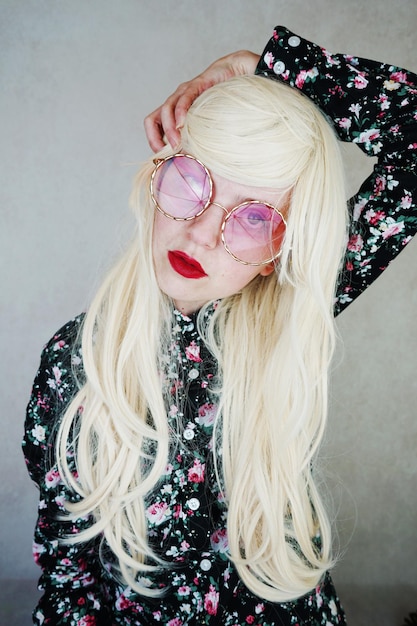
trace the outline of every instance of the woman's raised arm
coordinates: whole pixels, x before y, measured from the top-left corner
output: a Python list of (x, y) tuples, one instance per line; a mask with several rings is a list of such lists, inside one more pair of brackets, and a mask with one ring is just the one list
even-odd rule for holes
[(163, 148), (165, 144), (164, 137), (174, 149), (180, 141), (180, 130), (185, 116), (192, 103), (200, 94), (213, 85), (238, 75), (254, 74), (260, 56), (247, 50), (241, 50), (218, 59), (199, 75), (187, 82), (180, 84), (173, 94), (171, 94), (163, 104), (145, 118), (144, 124), (147, 137), (152, 150), (157, 151)]

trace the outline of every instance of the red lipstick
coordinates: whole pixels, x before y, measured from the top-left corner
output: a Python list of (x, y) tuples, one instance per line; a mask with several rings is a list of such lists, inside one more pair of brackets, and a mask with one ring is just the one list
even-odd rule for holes
[(183, 252), (178, 250), (168, 251), (168, 259), (172, 267), (177, 273), (186, 278), (195, 279), (203, 278), (207, 275), (201, 265), (194, 259)]

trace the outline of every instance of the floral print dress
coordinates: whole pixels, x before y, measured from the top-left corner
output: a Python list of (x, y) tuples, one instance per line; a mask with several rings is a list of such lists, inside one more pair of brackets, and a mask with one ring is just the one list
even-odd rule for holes
[[(215, 368), (196, 328), (195, 316), (187, 317), (174, 310), (171, 350), (166, 360), (164, 373), (173, 391), (167, 418), (177, 434), (169, 462), (158, 486), (147, 498), (146, 513), (150, 545), (171, 565), (143, 582), (167, 590), (158, 600), (147, 599), (124, 587), (111, 574), (111, 551), (98, 556), (98, 540), (71, 546), (61, 543), (60, 538), (69, 532), (76, 533), (91, 523), (88, 517), (65, 523), (57, 518), (64, 510), (64, 500), (73, 498), (64, 485), (54, 463), (53, 437), (59, 417), (76, 390), (75, 379), (83, 376), (82, 356), (78, 338), (83, 316), (76, 318), (57, 332), (44, 349), (28, 407), (23, 446), (29, 473), (40, 489), (39, 516), (35, 532), (34, 557), (42, 569), (40, 586), (44, 593), (32, 615), (35, 624), (91, 626), (161, 624), (172, 626), (195, 624), (286, 626), (328, 626), (345, 624), (345, 618), (329, 574), (315, 589), (297, 601), (275, 604), (257, 597), (245, 587), (228, 557), (226, 524), (227, 508), (218, 489), (211, 458), (213, 420), (216, 409), (209, 387)], [(261, 58), (257, 71), (301, 89), (321, 107), (342, 139), (356, 142), (367, 153), (378, 157), (378, 163), (351, 204), (351, 229), (344, 266), (341, 271), (335, 306), (336, 315), (371, 283), (407, 243), (417, 229), (416, 187), (417, 121), (417, 77), (409, 72), (370, 61), (330, 53), (277, 26)]]

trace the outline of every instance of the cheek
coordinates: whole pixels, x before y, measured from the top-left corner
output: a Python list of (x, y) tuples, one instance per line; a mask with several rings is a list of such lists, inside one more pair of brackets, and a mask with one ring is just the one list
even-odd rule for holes
[(156, 209), (155, 214), (153, 228), (153, 237), (152, 239), (153, 243), (154, 253), (157, 252), (158, 247), (162, 247), (165, 243), (170, 241), (174, 234), (173, 230), (176, 226), (176, 222), (167, 218), (158, 211)]
[(241, 290), (257, 276), (260, 274), (260, 268), (251, 266), (247, 266), (240, 264), (228, 255), (231, 260), (224, 264), (222, 273), (220, 271), (218, 278), (223, 284), (228, 286), (230, 293), (236, 292)]

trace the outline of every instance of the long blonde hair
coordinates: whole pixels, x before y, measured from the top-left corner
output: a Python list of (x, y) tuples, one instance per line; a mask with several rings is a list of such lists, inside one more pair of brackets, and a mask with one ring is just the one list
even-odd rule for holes
[[(332, 563), (330, 524), (312, 473), (312, 461), (320, 445), (326, 421), (328, 372), (335, 341), (333, 310), (335, 285), (346, 240), (346, 210), (343, 170), (336, 138), (320, 111), (306, 98), (289, 87), (262, 77), (246, 76), (217, 85), (200, 96), (189, 111), (182, 133), (182, 148), (202, 160), (211, 171), (236, 182), (288, 191), (289, 199), (286, 237), (276, 271), (267, 277), (259, 276), (240, 292), (221, 301), (209, 323), (200, 331), (218, 363), (219, 409), (215, 423), (214, 461), (228, 507), (227, 523), (230, 557), (244, 583), (258, 596), (277, 602), (297, 598), (314, 587)], [(154, 211), (148, 188), (152, 164), (150, 159), (137, 175), (132, 194), (132, 205), (137, 217), (137, 232), (126, 253), (106, 278), (91, 305), (83, 325), (82, 348), (86, 381), (66, 410), (60, 426), (57, 448), (59, 470), (79, 500), (66, 505), (71, 516), (93, 515), (94, 523), (79, 535), (67, 539), (70, 543), (90, 539), (102, 533), (117, 559), (123, 580), (143, 595), (157, 595), (158, 591), (141, 584), (139, 578), (162, 563), (148, 545), (144, 497), (154, 489), (168, 462), (169, 448), (167, 410), (161, 385), (159, 357), (168, 346), (173, 304), (158, 289), (152, 263), (152, 232)], [(67, 460), (68, 449), (75, 450), (78, 478), (74, 478)]]

